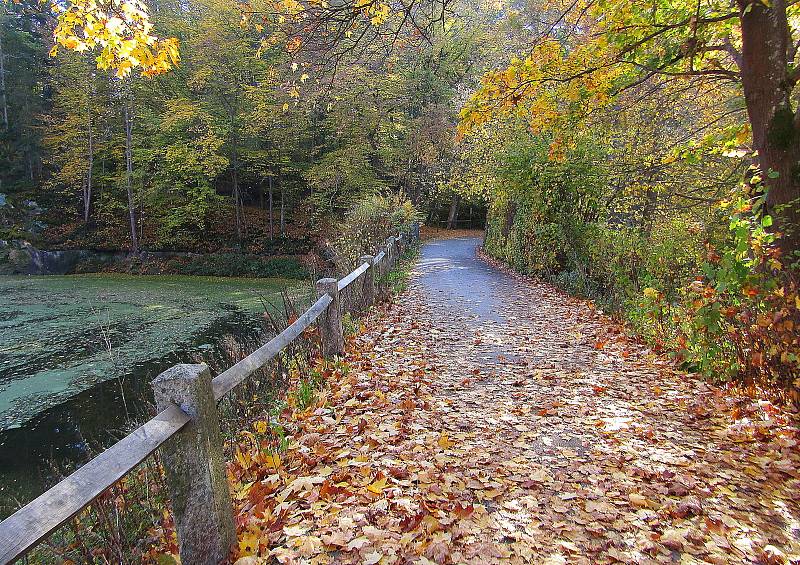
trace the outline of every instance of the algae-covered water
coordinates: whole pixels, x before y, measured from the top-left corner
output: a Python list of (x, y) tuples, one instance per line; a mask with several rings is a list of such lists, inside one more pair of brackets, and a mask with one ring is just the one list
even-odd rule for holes
[[(85, 459), (89, 445), (109, 444), (131, 420), (143, 420), (150, 397), (149, 381), (174, 363), (194, 361), (214, 351), (221, 337), (253, 338), (262, 330), (265, 304), (281, 304), (280, 292), (289, 286), (297, 288), (297, 281), (277, 279), (241, 279), (171, 276), (84, 275), (32, 277), (0, 276), (0, 506), (8, 506), (10, 498), (23, 502), (42, 492), (52, 465), (60, 466)], [(0, 508), (0, 514), (7, 514), (7, 508)]]

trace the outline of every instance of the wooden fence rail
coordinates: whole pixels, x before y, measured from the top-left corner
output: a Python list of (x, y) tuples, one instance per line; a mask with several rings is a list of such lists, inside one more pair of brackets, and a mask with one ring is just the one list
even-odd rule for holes
[(388, 239), (375, 256), (363, 256), (358, 267), (341, 280), (321, 279), (317, 284), (319, 299), (294, 322), (264, 345), (213, 379), (205, 365), (177, 365), (159, 375), (153, 382), (158, 414), (37, 498), (0, 523), (0, 564), (9, 564), (22, 557), (54, 531), (88, 506), (107, 489), (128, 474), (154, 452), (161, 448), (172, 504), (182, 564), (214, 565), (226, 559), (236, 536), (233, 524), (233, 510), (222, 458), (223, 439), (220, 432), (217, 402), (274, 358), (306, 329), (318, 320), (323, 344), (323, 354), (328, 357), (342, 353), (343, 343), (339, 294), (366, 274), (361, 292), (368, 306), (383, 289), (376, 289), (375, 284), (394, 268), (403, 246), (419, 239), (419, 224), (413, 224), (410, 230)]

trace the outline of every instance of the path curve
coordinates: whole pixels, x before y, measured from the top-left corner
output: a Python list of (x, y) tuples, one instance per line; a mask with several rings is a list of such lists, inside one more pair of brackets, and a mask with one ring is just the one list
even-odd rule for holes
[(524, 281), (493, 268), (477, 257), (478, 238), (433, 241), (424, 246), (412, 289), (400, 306), (422, 314), (430, 326), (425, 344), (436, 360), (438, 380), (432, 393), (441, 403), (444, 428), (465, 453), (463, 460), (477, 476), (492, 469), (512, 483), (496, 498), (477, 492), (498, 527), (493, 540), (513, 559), (560, 562), (690, 562), (735, 563), (800, 561), (800, 486), (796, 445), (789, 435), (773, 437), (771, 442), (750, 441), (761, 426), (710, 417), (720, 401), (719, 391), (672, 369), (671, 365), (626, 338), (619, 328), (586, 303), (545, 284)]
[(406, 293), (382, 312), (369, 314), (363, 326), (368, 329), (349, 341), (348, 371), (335, 370), (316, 409), (296, 417), (295, 441), (286, 456), (286, 469), (261, 481), (270, 489), (280, 489), (274, 509), (245, 502), (238, 521), (263, 540), (268, 531), (272, 556), (285, 563), (447, 564), (452, 563), (716, 563), (800, 563), (800, 491), (796, 430), (742, 404), (738, 421), (731, 420), (727, 397), (715, 388), (676, 372), (667, 362), (627, 339), (619, 328), (586, 302), (569, 297), (549, 285), (525, 281), (492, 268), (475, 256), (478, 239), (466, 238), (426, 242)]

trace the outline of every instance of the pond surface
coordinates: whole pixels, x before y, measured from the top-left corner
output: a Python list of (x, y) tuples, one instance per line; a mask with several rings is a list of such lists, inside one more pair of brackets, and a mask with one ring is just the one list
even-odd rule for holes
[(15, 500), (24, 502), (43, 492), (54, 467), (59, 469), (89, 457), (89, 447), (108, 445), (123, 435), (132, 421), (146, 420), (152, 398), (148, 382), (160, 372), (177, 362), (193, 362), (214, 355), (225, 335), (245, 340), (257, 337), (263, 328), (263, 311), (270, 304), (282, 304), (280, 292), (290, 286), (298, 289), (298, 281), (275, 279), (239, 279), (169, 276), (82, 275), (34, 277), (0, 276), (0, 515), (7, 515)]

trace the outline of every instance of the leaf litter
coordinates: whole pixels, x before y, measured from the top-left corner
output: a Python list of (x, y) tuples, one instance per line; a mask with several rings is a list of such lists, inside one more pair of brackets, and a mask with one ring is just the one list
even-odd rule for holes
[(625, 336), (623, 330), (585, 301), (573, 299), (548, 285), (503, 277), (491, 290), (502, 302), (503, 311), (484, 316), (431, 288), (417, 274), (406, 294), (364, 319), (362, 332), (349, 340), (345, 369), (328, 375), (326, 387), (307, 410), (287, 413), (283, 423), (291, 434), (288, 450), (281, 457), (239, 458), (229, 464), (229, 478), (233, 485), (239, 541), (233, 559), (240, 565), (269, 562), (322, 564), (573, 563), (800, 563), (800, 528), (798, 430), (789, 414), (767, 403), (731, 397), (718, 388), (683, 373)]

